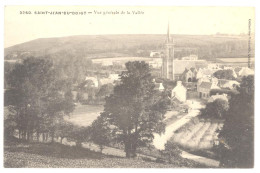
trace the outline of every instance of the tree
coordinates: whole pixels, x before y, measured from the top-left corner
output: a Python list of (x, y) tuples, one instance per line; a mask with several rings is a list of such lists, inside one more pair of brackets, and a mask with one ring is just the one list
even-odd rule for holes
[(73, 124), (64, 120), (60, 121), (57, 125), (57, 129), (55, 134), (57, 136), (55, 137), (60, 137), (60, 142), (62, 145), (62, 142), (64, 138), (68, 138), (69, 137), (71, 132), (74, 127)]
[(110, 141), (112, 137), (112, 129), (110, 129), (109, 123), (106, 119), (106, 117), (101, 114), (92, 124), (91, 127), (91, 141), (99, 145), (101, 153), (104, 148), (104, 146), (108, 144)]
[(7, 80), (8, 80), (8, 76), (11, 71), (12, 71), (14, 67), (14, 63), (4, 62), (4, 89), (5, 89), (9, 88)]
[(57, 73), (58, 69), (55, 69), (51, 60), (47, 60), (43, 58), (37, 58), (31, 57), (26, 59), (21, 63), (17, 63), (12, 71), (8, 74), (7, 81), (10, 87), (10, 89), (5, 94), (5, 105), (13, 105), (12, 109), (16, 112), (17, 120), (16, 118), (17, 127), (19, 131), (19, 137), (21, 133), (22, 138), (30, 140), (36, 131), (37, 135), (40, 133), (50, 132), (54, 138), (55, 128), (55, 120), (60, 121), (64, 114), (70, 113), (74, 108), (72, 99), (71, 88), (71, 82), (60, 77)]
[(81, 127), (74, 125), (71, 129), (67, 138), (68, 138), (68, 140), (74, 141), (76, 142), (76, 146), (78, 147), (82, 147), (82, 142), (90, 141), (91, 134), (91, 130), (90, 127), (85, 127), (81, 126)]
[(217, 99), (212, 102), (207, 103), (206, 107), (204, 107), (206, 108), (201, 110), (201, 117), (206, 118), (215, 118), (220, 119), (225, 117), (227, 112), (229, 108), (229, 104), (228, 101), (221, 99)]
[(4, 134), (5, 140), (8, 139), (12, 138), (14, 132), (17, 127), (17, 115), (15, 110), (13, 106), (10, 106), (6, 109), (4, 109), (4, 132), (5, 132)]
[(98, 97), (104, 97), (108, 96), (112, 93), (114, 88), (113, 84), (109, 83), (109, 84), (102, 85), (100, 89), (97, 94)]
[(219, 79), (221, 79), (234, 80), (235, 78), (233, 74), (233, 70), (228, 69), (226, 70), (219, 70), (214, 73), (213, 76)]
[(239, 90), (239, 94), (233, 96), (230, 101), (230, 108), (228, 114), (225, 119), (225, 123), (222, 131), (220, 132), (219, 137), (221, 141), (218, 152), (220, 156), (221, 164), (224, 167), (253, 168), (254, 158), (254, 98), (254, 76), (243, 77)]
[(149, 65), (144, 62), (135, 61), (126, 63), (126, 71), (121, 74), (121, 84), (116, 86), (115, 86), (113, 94), (106, 98), (106, 103), (104, 107), (104, 114), (107, 118), (116, 131), (117, 139), (122, 142), (123, 142), (125, 147), (126, 157), (136, 157), (136, 147), (144, 146), (152, 142), (153, 138), (154, 138), (153, 133), (162, 133), (165, 129), (165, 125), (163, 121), (166, 110), (170, 100), (164, 99), (167, 97), (159, 92), (155, 91), (152, 77), (151, 77)]

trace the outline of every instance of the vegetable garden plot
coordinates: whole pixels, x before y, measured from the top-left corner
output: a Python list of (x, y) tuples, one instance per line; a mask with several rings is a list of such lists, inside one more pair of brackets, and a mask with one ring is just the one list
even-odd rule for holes
[(176, 133), (174, 134), (172, 139), (178, 144), (186, 148), (187, 148), (195, 150), (204, 149), (209, 149), (213, 147), (214, 143), (214, 141), (218, 139), (218, 131), (216, 130), (222, 129), (223, 125), (223, 123), (214, 122), (206, 121), (208, 122), (200, 121), (198, 122), (193, 122), (189, 123), (186, 127), (181, 129)]

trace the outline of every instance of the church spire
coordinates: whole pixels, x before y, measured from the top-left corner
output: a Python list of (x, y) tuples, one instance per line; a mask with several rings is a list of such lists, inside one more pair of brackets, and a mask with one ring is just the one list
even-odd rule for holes
[(167, 37), (167, 43), (169, 43), (171, 39), (170, 36), (170, 24), (168, 20), (168, 24)]

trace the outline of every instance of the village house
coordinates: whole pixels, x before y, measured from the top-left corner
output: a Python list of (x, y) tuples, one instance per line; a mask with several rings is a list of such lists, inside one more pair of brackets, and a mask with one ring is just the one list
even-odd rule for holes
[(208, 99), (210, 96), (210, 91), (213, 89), (220, 89), (219, 87), (214, 84), (212, 83), (214, 82), (202, 82), (201, 84), (197, 86), (197, 91), (199, 94), (199, 98), (206, 99)]
[(180, 102), (185, 102), (187, 98), (187, 89), (182, 85), (182, 81), (177, 81), (177, 83), (176, 87), (172, 90), (171, 97), (174, 98), (178, 99)]
[(196, 75), (196, 79), (199, 79), (205, 77), (210, 77), (214, 74), (213, 73), (217, 71), (216, 69), (203, 68), (199, 68), (199, 70), (198, 70)]
[(238, 72), (239, 76), (243, 77), (242, 76), (254, 75), (254, 70), (251, 69), (247, 67), (244, 67)]

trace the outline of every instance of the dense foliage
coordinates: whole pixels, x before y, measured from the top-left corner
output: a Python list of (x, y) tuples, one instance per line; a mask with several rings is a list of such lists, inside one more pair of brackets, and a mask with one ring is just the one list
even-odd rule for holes
[(239, 94), (233, 96), (230, 101), (230, 108), (228, 114), (225, 119), (225, 123), (223, 129), (218, 136), (221, 138), (221, 144), (219, 147), (219, 151), (221, 162), (223, 167), (230, 167), (249, 168), (253, 167), (254, 159), (254, 76), (243, 77), (239, 90)]
[(121, 84), (116, 86), (115, 86), (113, 94), (106, 98), (106, 102), (103, 115), (116, 132), (115, 133), (117, 140), (123, 143), (125, 147), (126, 157), (136, 157), (136, 148), (147, 144), (152, 142), (153, 138), (153, 133), (160, 133), (164, 132), (165, 125), (163, 122), (165, 112), (170, 101), (164, 98), (167, 96), (159, 92), (154, 89), (155, 86), (151, 77), (149, 65), (143, 62), (129, 62), (125, 64), (127, 70), (121, 74)]
[(206, 107), (203, 109), (202, 109), (200, 114), (202, 118), (208, 118), (219, 119), (226, 118), (224, 117), (228, 115), (226, 115), (229, 108), (229, 104), (227, 100), (219, 99), (217, 99), (212, 102), (207, 103)]
[(15, 129), (19, 130), (19, 137), (25, 139), (30, 140), (33, 138), (33, 134), (37, 133), (37, 139), (39, 139), (39, 135), (45, 133), (50, 134), (53, 141), (58, 126), (63, 120), (63, 116), (73, 111), (74, 107), (71, 91), (71, 82), (60, 76), (57, 70), (53, 66), (52, 61), (44, 59), (31, 57), (26, 59), (21, 63), (16, 63), (14, 68), (8, 75), (7, 81), (9, 88), (5, 93), (5, 104), (9, 109), (5, 118), (5, 133), (8, 137), (13, 132), (7, 133), (7, 132)]
[(234, 80), (235, 78), (234, 73), (233, 75), (233, 70), (228, 69), (226, 70), (219, 70), (214, 73), (213, 76), (219, 79), (221, 79)]

